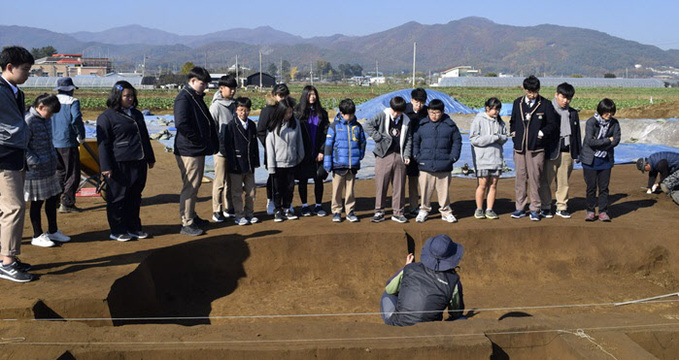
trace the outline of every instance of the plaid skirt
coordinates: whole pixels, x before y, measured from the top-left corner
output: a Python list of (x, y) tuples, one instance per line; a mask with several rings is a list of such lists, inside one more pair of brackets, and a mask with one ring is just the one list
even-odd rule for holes
[(479, 178), (491, 176), (501, 176), (502, 172), (502, 170), (501, 169), (497, 169), (493, 170), (486, 169), (484, 170), (477, 170), (475, 171), (477, 178)]
[(24, 189), (24, 195), (25, 201), (32, 201), (45, 200), (62, 193), (63, 189), (56, 174), (54, 176), (33, 180), (29, 179), (25, 180)]

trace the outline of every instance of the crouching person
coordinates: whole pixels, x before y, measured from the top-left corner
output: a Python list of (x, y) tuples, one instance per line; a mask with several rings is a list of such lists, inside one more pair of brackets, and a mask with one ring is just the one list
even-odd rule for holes
[(381, 312), (385, 324), (397, 326), (409, 326), (420, 322), (439, 321), (443, 319), (443, 311), (448, 308), (449, 320), (463, 319), (462, 313), (464, 306), (462, 286), (459, 275), (455, 272), (464, 252), (464, 247), (460, 244), (455, 243), (446, 235), (438, 235), (427, 240), (422, 248), (421, 257), (421, 262), (413, 262), (414, 258), (413, 253), (407, 256), (405, 267), (389, 280), (381, 299)]

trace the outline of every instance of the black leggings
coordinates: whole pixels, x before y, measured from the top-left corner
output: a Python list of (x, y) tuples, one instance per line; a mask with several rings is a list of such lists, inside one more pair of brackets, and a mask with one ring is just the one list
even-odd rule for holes
[[(315, 198), (316, 202), (315, 203), (319, 205), (322, 204), (323, 190), (323, 180), (319, 180), (314, 177), (314, 190)], [(302, 204), (306, 204), (308, 199), (308, 193), (307, 189), (308, 179), (299, 179), (298, 190)]]
[(280, 211), (289, 208), (291, 204), (293, 196), (295, 182), (294, 175), (295, 168), (276, 168), (276, 173), (272, 175), (273, 179), (273, 198), (276, 211)]
[(43, 234), (41, 219), (41, 208), (45, 202), (45, 211), (48, 222), (48, 233), (54, 233), (58, 230), (57, 223), (57, 207), (61, 193), (46, 200), (31, 201), (29, 214), (34, 233), (33, 237), (37, 237)]

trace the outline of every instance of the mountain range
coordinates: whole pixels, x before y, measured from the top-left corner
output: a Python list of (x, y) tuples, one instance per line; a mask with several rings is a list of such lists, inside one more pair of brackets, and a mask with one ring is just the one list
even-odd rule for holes
[(603, 76), (604, 72), (621, 73), (637, 64), (650, 67), (670, 66), (679, 68), (679, 50), (663, 50), (657, 47), (615, 37), (595, 30), (546, 24), (526, 27), (503, 25), (481, 17), (468, 17), (443, 24), (425, 25), (412, 21), (385, 31), (363, 36), (336, 35), (307, 38), (294, 35), (266, 26), (251, 29), (237, 28), (201, 35), (179, 35), (138, 25), (130, 25), (97, 32), (58, 33), (42, 29), (18, 26), (0, 26), (0, 46), (19, 45), (29, 48), (53, 45), (60, 53), (83, 53), (87, 56), (110, 56), (117, 69), (126, 69), (142, 62), (145, 55), (147, 67), (154, 68), (159, 66), (175, 68), (188, 61), (211, 68), (221, 68), (234, 63), (237, 55), (241, 64), (257, 67), (259, 51), (262, 50), (264, 66), (286, 60), (303, 70), (317, 60), (325, 60), (336, 66), (343, 63), (361, 64), (366, 69), (373, 69), (377, 60), (380, 71), (393, 72), (410, 71), (412, 67), (413, 42), (417, 42), (417, 70), (434, 72), (461, 65), (469, 65), (487, 72), (502, 72), (520, 74), (570, 75), (575, 73), (592, 76)]

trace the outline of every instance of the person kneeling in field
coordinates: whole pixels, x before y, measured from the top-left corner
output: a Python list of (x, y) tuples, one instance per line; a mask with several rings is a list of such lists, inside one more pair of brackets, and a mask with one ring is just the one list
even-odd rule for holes
[(389, 280), (381, 299), (381, 311), (383, 320), (387, 325), (402, 326), (413, 325), (420, 322), (440, 321), (444, 318), (442, 312), (447, 308), (450, 316), (448, 320), (464, 319), (462, 313), (464, 306), (462, 286), (460, 278), (455, 269), (458, 265), (464, 252), (464, 247), (454, 242), (446, 235), (437, 235), (427, 240), (422, 248), (421, 257), (421, 262), (414, 262), (414, 254), (408, 254), (405, 267)]

